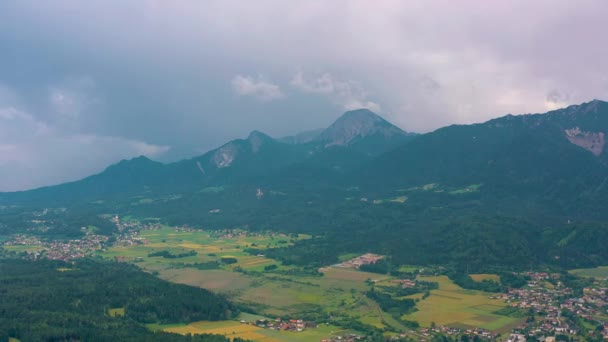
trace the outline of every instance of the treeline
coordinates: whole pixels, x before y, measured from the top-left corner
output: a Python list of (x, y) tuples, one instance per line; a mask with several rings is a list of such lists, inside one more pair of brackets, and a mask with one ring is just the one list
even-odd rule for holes
[(367, 292), (366, 291), (366, 296), (371, 299), (375, 301), (380, 307), (384, 311), (390, 314), (395, 320), (399, 321), (404, 324), (411, 328), (418, 328), (418, 323), (411, 321), (407, 321), (400, 318), (404, 315), (416, 311), (415, 305), (415, 301), (412, 299), (405, 299), (399, 300), (388, 294), (383, 293), (373, 288)]
[(413, 287), (379, 286), (378, 288), (382, 290), (382, 292), (389, 293), (394, 297), (403, 297), (419, 293), (424, 293), (428, 297), (427, 293), (432, 290), (438, 289), (440, 285), (436, 282), (420, 281), (416, 281), (416, 285)]
[[(58, 341), (81, 340), (90, 341), (229, 341), (222, 336), (199, 336), (191, 337), (151, 332), (142, 325), (149, 323), (188, 323), (193, 321), (231, 319), (237, 312), (236, 307), (221, 297), (203, 289), (166, 282), (142, 271), (133, 265), (87, 260), (82, 260), (72, 263), (45, 260), (31, 261), (12, 259), (2, 259), (0, 265), (0, 342), (12, 337), (25, 341)], [(108, 311), (113, 308), (124, 308), (124, 317), (112, 317)]]
[(173, 254), (169, 251), (167, 250), (163, 250), (161, 251), (153, 252), (148, 254), (148, 257), (161, 257), (169, 259), (174, 259), (187, 257), (192, 256), (196, 256), (197, 252), (195, 250), (191, 250), (190, 252), (181, 253), (177, 254)]

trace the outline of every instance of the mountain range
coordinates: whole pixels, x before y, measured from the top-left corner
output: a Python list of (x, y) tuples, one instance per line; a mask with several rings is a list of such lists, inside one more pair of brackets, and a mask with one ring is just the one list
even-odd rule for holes
[[(330, 260), (334, 256), (326, 250), (383, 252), (407, 263), (454, 262), (477, 266), (547, 264), (567, 266), (589, 265), (608, 262), (608, 251), (598, 241), (608, 241), (605, 204), (608, 199), (608, 149), (605, 136), (608, 131), (608, 103), (596, 100), (543, 114), (508, 115), (478, 124), (448, 126), (426, 134), (407, 133), (367, 109), (348, 111), (328, 128), (277, 139), (255, 130), (247, 138), (234, 140), (200, 156), (166, 165), (143, 157), (122, 161), (97, 174), (76, 182), (22, 192), (0, 194), (1, 215), (15, 215), (13, 208), (63, 207), (92, 214), (117, 213), (159, 218), (170, 223), (212, 226), (246, 226), (251, 228), (309, 232), (321, 237), (301, 244)], [(347, 232), (349, 236), (338, 245), (328, 246), (329, 241), (336, 242)], [(13, 219), (17, 228), (25, 225)], [(480, 254), (488, 261), (478, 260)]]

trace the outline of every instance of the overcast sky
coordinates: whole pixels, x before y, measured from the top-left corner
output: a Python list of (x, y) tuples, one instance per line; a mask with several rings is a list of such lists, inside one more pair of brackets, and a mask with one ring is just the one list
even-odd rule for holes
[(541, 112), (594, 99), (608, 99), (608, 46), (605, 42), (608, 29), (608, 4), (605, 0), (419, 1), (237, 1), (23, 0), (0, 0), (0, 191), (20, 190), (78, 179), (96, 172), (121, 159), (144, 155), (164, 161), (197, 155), (256, 129), (276, 137), (327, 126), (346, 110), (367, 107), (409, 132), (427, 132), (448, 124), (478, 122), (502, 115)]

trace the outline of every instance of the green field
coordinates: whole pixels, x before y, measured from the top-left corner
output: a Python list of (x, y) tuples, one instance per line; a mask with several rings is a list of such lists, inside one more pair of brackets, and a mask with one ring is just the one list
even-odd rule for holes
[(570, 270), (569, 272), (574, 275), (582, 277), (590, 277), (608, 279), (608, 266), (602, 266), (594, 268), (578, 269)]
[(38, 251), (43, 249), (44, 248), (40, 246), (30, 245), (5, 245), (3, 246), (2, 246), (5, 250), (19, 253), (22, 252), (31, 252)]
[(469, 186), (451, 191), (449, 191), (449, 194), (455, 195), (460, 194), (470, 193), (478, 191), (482, 184), (471, 184)]
[[(466, 290), (456, 285), (445, 276), (434, 276), (432, 277), (423, 277), (419, 279), (439, 283), (439, 288), (431, 291), (431, 295), (427, 298), (418, 302), (416, 306), (418, 311), (403, 317), (407, 319), (417, 321), (422, 326), (430, 326), (433, 322), (438, 325), (450, 326), (463, 328), (480, 327), (501, 332), (509, 330), (512, 326), (517, 324), (522, 319), (494, 314), (506, 305), (502, 300), (489, 298), (490, 294), (478, 291)], [(420, 298), (422, 295), (415, 295), (411, 298)]]
[[(240, 231), (236, 234), (226, 235), (211, 231), (180, 231), (167, 227), (162, 229), (142, 232), (139, 236), (147, 240), (147, 244), (124, 247), (113, 247), (99, 254), (107, 258), (124, 258), (126, 262), (138, 260), (142, 267), (156, 269), (161, 265), (165, 268), (177, 264), (186, 264), (203, 263), (213, 261), (218, 261), (223, 257), (234, 257), (239, 261), (235, 264), (223, 265), (222, 269), (231, 270), (238, 267), (246, 270), (261, 271), (266, 266), (277, 262), (263, 256), (253, 256), (245, 253), (244, 249), (251, 247), (262, 249), (292, 245), (292, 240), (305, 239), (310, 237), (302, 234), (295, 237), (278, 234), (272, 235), (251, 235)], [(148, 254), (160, 251), (168, 251), (173, 254), (179, 254), (196, 251), (197, 255), (174, 259), (158, 257), (148, 257)]]

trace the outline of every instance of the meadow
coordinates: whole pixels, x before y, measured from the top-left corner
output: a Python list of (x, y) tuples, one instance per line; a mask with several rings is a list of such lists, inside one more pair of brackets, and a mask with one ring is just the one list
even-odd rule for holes
[(490, 298), (491, 294), (478, 291), (463, 289), (455, 284), (445, 276), (434, 276), (430, 277), (420, 277), (421, 280), (436, 282), (440, 285), (437, 290), (431, 290), (428, 298), (422, 299), (420, 293), (409, 297), (421, 299), (416, 306), (418, 311), (404, 316), (405, 319), (417, 321), (422, 326), (431, 326), (431, 324), (442, 325), (463, 328), (479, 327), (500, 332), (505, 332), (520, 322), (520, 318), (498, 315), (494, 313), (507, 305), (502, 300)]
[(577, 276), (586, 277), (590, 277), (608, 279), (608, 266), (599, 266), (601, 267), (592, 268), (580, 269), (576, 269), (569, 271), (572, 274)]

